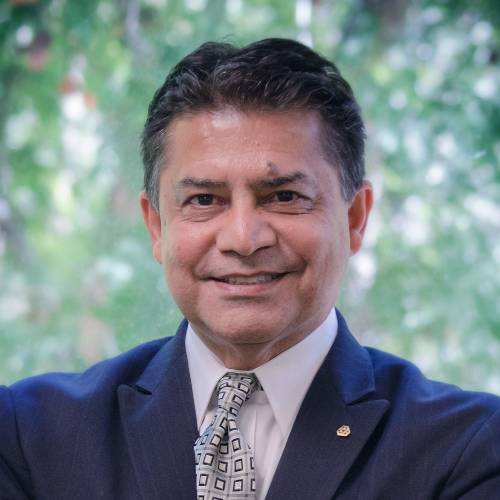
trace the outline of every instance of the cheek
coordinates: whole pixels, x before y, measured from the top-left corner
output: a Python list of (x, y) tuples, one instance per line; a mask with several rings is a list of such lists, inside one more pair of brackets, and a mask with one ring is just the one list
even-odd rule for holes
[(349, 253), (349, 245), (347, 229), (333, 221), (330, 223), (318, 226), (317, 230), (307, 239), (303, 249), (303, 255), (307, 254), (308, 266), (310, 270), (310, 279), (314, 281), (312, 285), (315, 289), (320, 291), (323, 287), (327, 287), (332, 284), (336, 284), (342, 278), (346, 265)]
[(163, 266), (166, 283), (171, 294), (177, 304), (184, 314), (188, 311), (196, 304), (199, 291), (196, 283), (193, 277), (193, 270), (196, 264), (196, 257), (195, 253), (196, 247), (189, 242), (189, 238), (175, 235), (171, 233), (169, 239), (165, 238), (163, 249)]
[(162, 260), (169, 286), (178, 276), (179, 271), (186, 267), (190, 259), (190, 247), (186, 238), (185, 240), (181, 231), (176, 231), (175, 228), (170, 227), (169, 230), (164, 232), (162, 243)]
[(182, 273), (186, 275), (193, 273), (202, 260), (207, 252), (205, 242), (206, 238), (200, 228), (189, 228), (180, 226), (172, 226), (165, 233), (162, 250), (164, 266), (167, 272), (167, 276), (173, 277), (178, 273)]

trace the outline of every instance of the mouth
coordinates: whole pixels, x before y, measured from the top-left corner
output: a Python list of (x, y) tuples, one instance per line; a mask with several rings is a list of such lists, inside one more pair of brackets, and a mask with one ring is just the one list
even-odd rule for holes
[(260, 273), (262, 274), (251, 275), (253, 276), (233, 275), (212, 278), (216, 281), (224, 283), (231, 285), (255, 285), (264, 284), (279, 280), (288, 273)]

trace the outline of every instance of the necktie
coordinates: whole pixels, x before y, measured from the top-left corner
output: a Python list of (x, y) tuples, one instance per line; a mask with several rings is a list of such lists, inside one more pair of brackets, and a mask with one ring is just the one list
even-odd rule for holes
[(211, 423), (195, 442), (196, 471), (197, 481), (197, 500), (230, 500), (243, 498), (248, 499), (255, 499), (255, 477), (253, 452), (238, 429), (237, 418), (241, 406), (260, 385), (254, 374), (228, 372), (219, 381), (217, 385), (218, 401), (218, 408)]

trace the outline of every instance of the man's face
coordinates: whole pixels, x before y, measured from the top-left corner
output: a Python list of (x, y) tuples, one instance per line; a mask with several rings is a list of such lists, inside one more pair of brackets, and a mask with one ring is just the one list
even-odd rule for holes
[(349, 255), (358, 250), (371, 202), (371, 192), (368, 184), (360, 191), (351, 207), (343, 200), (336, 171), (325, 158), (320, 143), (320, 118), (313, 112), (258, 112), (245, 113), (226, 108), (215, 112), (202, 112), (176, 119), (169, 127), (167, 161), (160, 178), (160, 209), (158, 215), (143, 194), (141, 203), (152, 241), (154, 257), (162, 264), (171, 293), (182, 311), (204, 342), (228, 364), (243, 364), (230, 359), (238, 352), (255, 352), (259, 364), (297, 343), (322, 322), (336, 301)]

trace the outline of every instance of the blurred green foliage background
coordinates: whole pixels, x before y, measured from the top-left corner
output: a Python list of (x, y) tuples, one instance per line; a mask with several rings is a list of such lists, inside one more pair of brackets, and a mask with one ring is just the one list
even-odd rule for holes
[(227, 39), (240, 45), (270, 35), (302, 40), (335, 61), (354, 89), (363, 109), (368, 131), (367, 170), (376, 188), (377, 204), (363, 252), (353, 260), (340, 305), (359, 340), (414, 360), (428, 375), (473, 388), (500, 393), (500, 67), (500, 9), (498, 1), (336, 0), (0, 0), (0, 382), (8, 383), (25, 376), (49, 370), (76, 370), (151, 338), (173, 334), (180, 316), (163, 283), (162, 271), (153, 261), (137, 204), (142, 177), (138, 143), (149, 100), (174, 62), (204, 41)]

